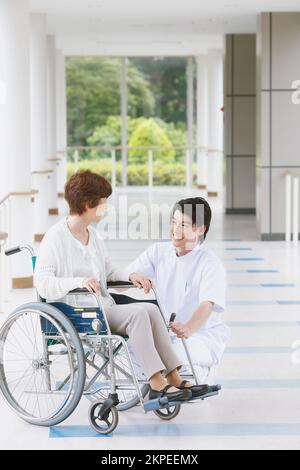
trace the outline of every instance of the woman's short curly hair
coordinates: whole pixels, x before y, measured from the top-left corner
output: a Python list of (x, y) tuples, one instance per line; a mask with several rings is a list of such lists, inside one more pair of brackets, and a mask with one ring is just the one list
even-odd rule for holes
[(97, 206), (103, 198), (108, 198), (112, 193), (112, 188), (110, 183), (103, 177), (88, 170), (84, 171), (79, 171), (70, 177), (65, 186), (65, 198), (69, 206), (71, 214), (83, 215), (87, 208), (93, 208)]

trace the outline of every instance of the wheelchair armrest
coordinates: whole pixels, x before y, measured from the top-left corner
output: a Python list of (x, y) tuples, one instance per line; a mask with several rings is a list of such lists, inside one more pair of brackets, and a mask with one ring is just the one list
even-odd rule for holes
[(107, 288), (122, 288), (126, 287), (129, 288), (133, 288), (135, 287), (133, 283), (128, 281), (114, 281), (112, 282), (108, 282), (107, 284)]
[[(116, 281), (112, 282), (108, 282), (107, 284), (107, 288), (122, 288), (126, 287), (129, 288), (136, 287), (131, 282), (123, 281)], [(69, 294), (90, 294), (90, 292), (85, 288), (77, 288), (69, 292)]]
[(73, 290), (68, 293), (68, 295), (71, 294), (89, 294), (91, 293), (87, 290), (89, 289), (83, 288), (77, 288)]

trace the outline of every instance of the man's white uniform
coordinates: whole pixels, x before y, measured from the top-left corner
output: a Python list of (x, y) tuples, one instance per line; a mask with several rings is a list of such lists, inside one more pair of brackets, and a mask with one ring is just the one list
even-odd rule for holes
[[(176, 322), (187, 323), (203, 301), (209, 301), (214, 303), (213, 312), (204, 326), (190, 337), (187, 341), (188, 346), (199, 381), (212, 377), (209, 373), (219, 364), (230, 335), (229, 328), (221, 321), (221, 314), (225, 311), (226, 297), (226, 276), (224, 267), (219, 258), (204, 243), (200, 244), (191, 252), (181, 257), (177, 257), (175, 248), (171, 242), (161, 242), (151, 246), (132, 263), (128, 266), (127, 271), (139, 273), (152, 279), (164, 314), (168, 323), (172, 312), (176, 313)], [(186, 354), (181, 340), (172, 333), (172, 341), (176, 351), (183, 363), (187, 364)]]

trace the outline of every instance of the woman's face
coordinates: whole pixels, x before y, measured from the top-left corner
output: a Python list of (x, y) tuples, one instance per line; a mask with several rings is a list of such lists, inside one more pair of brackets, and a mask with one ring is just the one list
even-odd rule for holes
[(85, 214), (87, 217), (89, 221), (89, 223), (99, 223), (104, 217), (106, 213), (107, 209), (107, 198), (102, 198), (97, 206), (93, 208), (87, 208)]

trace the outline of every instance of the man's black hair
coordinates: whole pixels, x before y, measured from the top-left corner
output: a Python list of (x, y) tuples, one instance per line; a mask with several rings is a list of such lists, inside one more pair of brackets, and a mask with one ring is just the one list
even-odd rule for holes
[(183, 199), (177, 202), (174, 207), (172, 213), (172, 217), (177, 209), (183, 214), (187, 215), (192, 220), (192, 224), (198, 227), (204, 225), (206, 226), (206, 230), (204, 234), (204, 239), (205, 239), (209, 231), (212, 216), (212, 212), (209, 204), (204, 198), (200, 197), (192, 198)]

